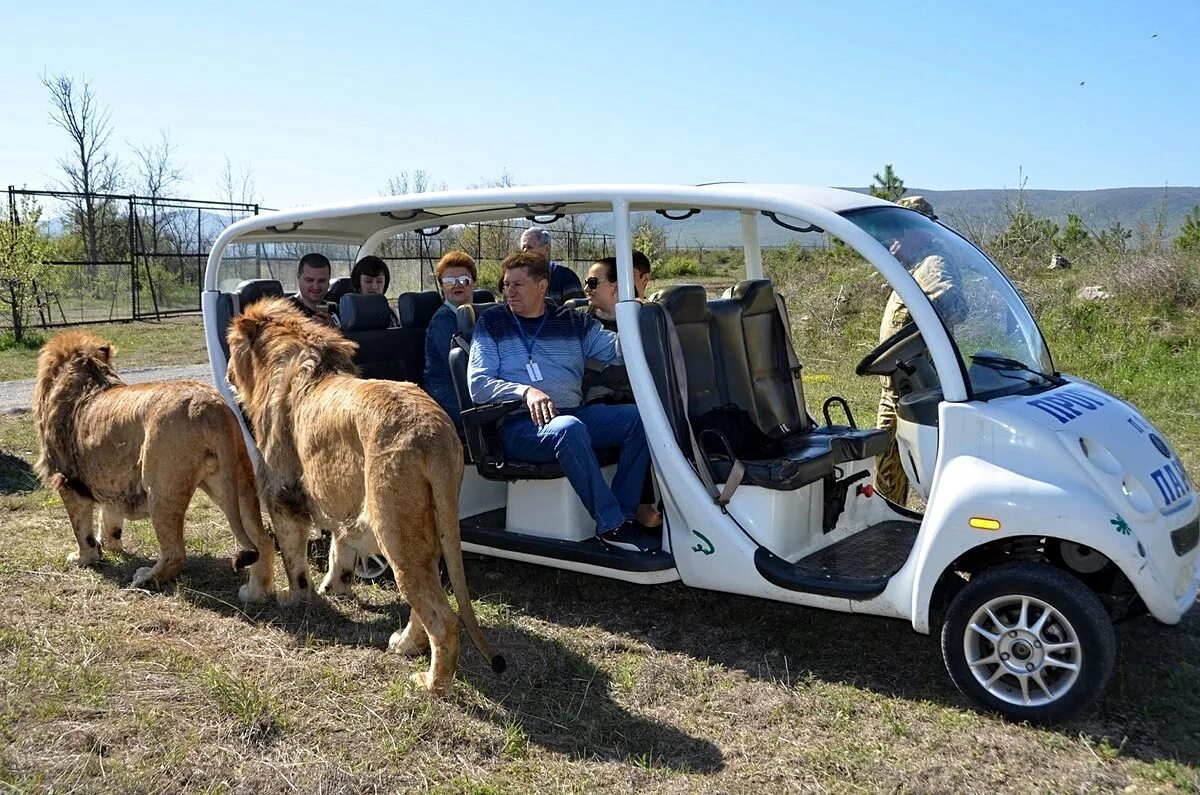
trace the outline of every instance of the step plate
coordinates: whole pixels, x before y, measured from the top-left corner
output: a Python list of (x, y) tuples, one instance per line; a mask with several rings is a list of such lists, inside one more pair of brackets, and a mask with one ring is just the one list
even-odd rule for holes
[(911, 552), (919, 530), (919, 523), (895, 520), (876, 524), (793, 563), (789, 563), (761, 547), (755, 555), (756, 567), (762, 576), (774, 585), (791, 590), (860, 600), (873, 598), (883, 592), (889, 579), (902, 567)]

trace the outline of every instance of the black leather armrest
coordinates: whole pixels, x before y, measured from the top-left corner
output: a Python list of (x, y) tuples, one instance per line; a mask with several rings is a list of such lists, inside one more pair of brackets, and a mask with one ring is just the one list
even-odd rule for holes
[(498, 423), (503, 417), (521, 410), (527, 410), (525, 402), (521, 399), (492, 404), (486, 404), (461, 410), (461, 414), (468, 451), (472, 461), (477, 464), (489, 460), (503, 461), (504, 459), (498, 432)]
[(462, 410), (461, 415), (465, 427), (476, 428), (496, 422), (509, 414), (514, 413), (519, 409), (527, 410), (526, 403), (522, 400), (512, 400), (493, 404), (485, 404)]

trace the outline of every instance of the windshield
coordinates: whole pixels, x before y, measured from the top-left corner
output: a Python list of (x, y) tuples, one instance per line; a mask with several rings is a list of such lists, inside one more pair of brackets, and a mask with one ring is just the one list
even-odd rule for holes
[[(927, 294), (962, 357), (972, 396), (981, 399), (1023, 391), (1039, 391), (1060, 382), (1054, 374), (1051, 357), (1034, 319), (1017, 292), (999, 270), (980, 250), (955, 232), (918, 212), (898, 207), (881, 207), (848, 212), (845, 217), (878, 240), (906, 267)], [(893, 292), (884, 311), (886, 316), (907, 320), (907, 309)]]

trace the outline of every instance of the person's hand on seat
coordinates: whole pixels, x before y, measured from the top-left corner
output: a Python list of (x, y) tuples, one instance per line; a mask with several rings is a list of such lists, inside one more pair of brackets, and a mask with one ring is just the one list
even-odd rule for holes
[(535, 387), (530, 386), (525, 392), (524, 399), (529, 409), (531, 418), (537, 427), (542, 427), (559, 415), (552, 399), (545, 393)]

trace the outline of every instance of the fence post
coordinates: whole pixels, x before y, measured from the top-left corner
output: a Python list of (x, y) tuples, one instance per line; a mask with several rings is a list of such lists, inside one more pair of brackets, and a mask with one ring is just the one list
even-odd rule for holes
[(134, 320), (139, 319), (138, 293), (138, 281), (135, 251), (134, 224), (135, 225), (133, 196), (128, 196), (127, 222), (129, 253), (131, 285), (131, 315)]

